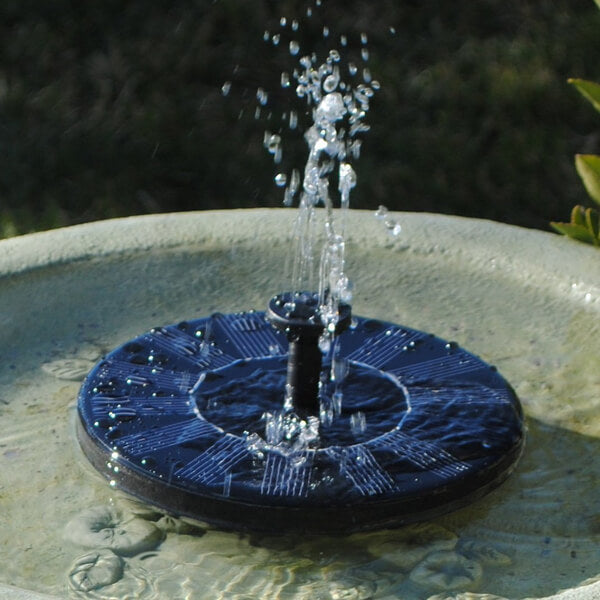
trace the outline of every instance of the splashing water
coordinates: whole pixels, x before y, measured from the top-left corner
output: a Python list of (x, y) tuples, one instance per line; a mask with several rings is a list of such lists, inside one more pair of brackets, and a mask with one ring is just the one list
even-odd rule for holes
[[(358, 136), (370, 129), (365, 120), (370, 100), (379, 86), (366, 66), (362, 72), (363, 83), (344, 81), (342, 72), (347, 72), (353, 78), (359, 71), (352, 61), (342, 70), (343, 58), (338, 49), (332, 48), (320, 64), (315, 54), (301, 56), (291, 74), (296, 83), (295, 94), (312, 109), (312, 123), (305, 132), (304, 137), (308, 147), (308, 155), (301, 180), (298, 170), (294, 169), (288, 183), (283, 173), (277, 174), (276, 183), (284, 188), (284, 205), (291, 205), (299, 191), (299, 212), (294, 231), (295, 249), (292, 276), (292, 288), (298, 290), (319, 288), (320, 312), (327, 336), (331, 337), (337, 321), (339, 303), (351, 301), (351, 285), (345, 271), (345, 216), (350, 204), (350, 193), (357, 183), (356, 173), (351, 163), (360, 157), (361, 141)], [(325, 207), (324, 241), (321, 248), (317, 242), (316, 211), (317, 206)], [(265, 144), (276, 160), (281, 160), (281, 138), (275, 147), (271, 144), (272, 134), (268, 131), (265, 135)], [(361, 58), (368, 61), (367, 35), (360, 33)], [(292, 40), (289, 46), (291, 56), (299, 54), (299, 42)], [(341, 214), (337, 220), (334, 214), (334, 195), (338, 197)], [(282, 74), (282, 88), (291, 87), (288, 71)], [(329, 26), (323, 26), (323, 38), (333, 39)], [(291, 111), (290, 126), (297, 126), (297, 115)], [(348, 35), (339, 37), (342, 47), (347, 47)], [(337, 182), (337, 195), (333, 193)]]
[[(304, 101), (312, 114), (312, 123), (304, 133), (308, 154), (302, 175), (294, 168), (289, 178), (281, 171), (275, 177), (275, 184), (284, 188), (284, 205), (291, 206), (299, 193), (299, 208), (294, 231), (294, 252), (292, 272), (292, 290), (319, 289), (319, 314), (325, 330), (320, 341), (322, 353), (335, 352), (334, 335), (339, 318), (339, 303), (350, 303), (352, 296), (352, 285), (346, 273), (345, 220), (350, 204), (350, 193), (357, 185), (357, 175), (351, 163), (360, 157), (361, 143), (359, 136), (370, 129), (365, 120), (373, 94), (381, 87), (366, 66), (361, 69), (362, 83), (356, 80), (359, 70), (355, 63), (344, 59), (337, 48), (330, 48), (321, 63), (315, 53), (300, 55), (301, 44), (293, 38), (288, 46), (291, 57), (300, 56), (295, 67), (281, 73), (281, 89), (293, 89), (297, 98)], [(277, 443), (279, 436), (288, 437), (299, 426), (284, 413), (266, 417), (266, 437), (270, 443)], [(264, 144), (276, 164), (282, 163), (282, 136), (265, 131)], [(322, 398), (321, 423), (331, 422), (339, 413), (342, 401), (342, 392), (336, 392), (332, 400), (324, 404)], [(314, 442), (313, 432), (318, 425), (304, 423), (299, 440), (302, 446)], [(362, 32), (359, 39), (360, 58), (364, 65), (369, 59), (368, 36)], [(331, 382), (343, 379), (342, 373), (333, 360), (330, 377)], [(320, 205), (325, 208), (324, 226), (322, 230), (317, 226), (317, 209)], [(333, 42), (335, 35), (326, 24), (322, 30), (322, 38)], [(290, 110), (289, 129), (297, 127), (297, 113)], [(259, 88), (257, 98), (262, 107), (266, 105), (266, 92)], [(349, 35), (340, 35), (339, 40), (343, 51), (347, 48)], [(353, 428), (360, 430), (363, 422), (358, 416)], [(293, 21), (292, 31), (298, 31), (298, 21)], [(338, 201), (341, 212), (336, 215), (334, 208)], [(285, 27), (288, 19), (281, 18), (280, 24)]]
[[(360, 136), (370, 130), (365, 120), (370, 107), (370, 100), (381, 86), (373, 77), (366, 64), (369, 59), (368, 36), (364, 32), (357, 35), (353, 45), (349, 34), (336, 35), (332, 27), (324, 24), (321, 31), (323, 40), (331, 45), (320, 59), (316, 52), (309, 54), (301, 53), (300, 22), (281, 16), (277, 32), (266, 30), (263, 35), (264, 41), (293, 58), (293, 63), (281, 73), (279, 83), (284, 93), (288, 90), (305, 104), (311, 121), (303, 133), (309, 151), (302, 171), (297, 167), (288, 172), (283, 169), (283, 128), (273, 124), (264, 133), (263, 144), (277, 166), (274, 182), (277, 187), (282, 188), (284, 206), (292, 206), (297, 200), (299, 208), (294, 227), (293, 251), (290, 257), (291, 290), (317, 290), (319, 298), (319, 315), (325, 330), (320, 341), (321, 351), (333, 357), (329, 380), (338, 386), (343, 378), (343, 370), (335, 366), (336, 346), (334, 336), (339, 319), (340, 303), (350, 303), (352, 296), (352, 285), (346, 272), (345, 221), (350, 205), (350, 194), (357, 184), (357, 177), (353, 164), (360, 156), (362, 142)], [(265, 441), (272, 446), (287, 441), (295, 449), (318, 443), (319, 418), (315, 423), (297, 419), (289, 405), (279, 414), (265, 414)], [(329, 423), (339, 417), (343, 395), (338, 389), (326, 400), (321, 392), (321, 423)], [(270, 94), (264, 87), (257, 87), (255, 118), (270, 118), (272, 100), (278, 94)], [(290, 108), (284, 112), (281, 119), (292, 130), (299, 128), (299, 111)], [(222, 88), (223, 95), (229, 94), (231, 83), (227, 81)], [(361, 430), (361, 420), (358, 416), (354, 429)], [(311, 8), (306, 12), (308, 19), (314, 15)], [(337, 41), (341, 48), (332, 47)], [(315, 2), (316, 9), (322, 2)], [(354, 56), (349, 55), (353, 46)]]
[(400, 224), (392, 218), (390, 216), (387, 207), (380, 205), (375, 213), (375, 218), (382, 222), (384, 226), (390, 234), (394, 237), (396, 237), (400, 234), (402, 229)]

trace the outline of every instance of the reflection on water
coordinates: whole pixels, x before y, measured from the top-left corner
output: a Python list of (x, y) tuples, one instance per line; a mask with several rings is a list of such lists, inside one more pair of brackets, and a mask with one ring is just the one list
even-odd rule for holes
[[(529, 447), (516, 474), (505, 485), (478, 504), (430, 523), (417, 524), (406, 528), (340, 537), (265, 536), (230, 533), (201, 528), (177, 530), (177, 521), (173, 519), (162, 543), (156, 549), (127, 558), (123, 578), (116, 583), (96, 591), (99, 597), (185, 598), (187, 593), (199, 598), (326, 598), (403, 598), (454, 597), (447, 594), (469, 591), (509, 598), (543, 596), (595, 576), (600, 554), (600, 515), (597, 508), (596, 485), (600, 469), (589, 460), (581, 464), (580, 456), (598, 456), (600, 440), (530, 420)], [(115, 496), (108, 502), (124, 511), (141, 512), (121, 497)], [(122, 528), (131, 529), (140, 516), (124, 517)], [(143, 515), (150, 523), (160, 523), (159, 515), (147, 510)], [(77, 560), (84, 551), (75, 544), (67, 547)]]
[[(524, 404), (529, 430), (525, 453), (513, 477), (477, 504), (423, 525), (344, 537), (262, 536), (216, 531), (174, 519), (126, 500), (97, 476), (80, 452), (74, 437), (75, 401), (85, 361), (90, 363), (105, 351), (153, 325), (213, 311), (224, 298), (239, 296), (239, 287), (226, 280), (239, 269), (229, 253), (211, 255), (211, 264), (223, 269), (212, 283), (184, 282), (189, 265), (203, 262), (197, 255), (175, 252), (161, 256), (127, 256), (114, 263), (76, 265), (41, 276), (33, 274), (1, 290), (3, 305), (14, 311), (15, 321), (2, 326), (1, 333), (37, 318), (35, 332), (24, 325), (9, 358), (5, 349), (0, 364), (0, 582), (74, 598), (377, 599), (519, 598), (544, 596), (597, 577), (600, 560), (600, 509), (596, 500), (600, 472), (600, 423), (597, 409), (600, 378), (593, 358), (599, 351), (597, 319), (572, 298), (545, 303), (543, 291), (508, 283), (503, 288), (482, 282), (480, 276), (426, 257), (410, 256), (401, 276), (409, 291), (390, 307), (385, 289), (397, 289), (393, 252), (363, 256), (364, 276), (359, 285), (372, 316), (396, 320), (452, 338), (496, 364), (516, 388)], [(126, 551), (86, 536), (64, 535), (67, 523), (98, 506), (110, 535), (152, 534), (148, 543)], [(268, 254), (260, 248), (244, 250), (247, 265), (262, 265), (248, 286), (248, 301), (257, 307), (273, 266)], [(98, 284), (117, 290), (127, 280), (129, 314), (114, 310), (113, 295), (99, 295)], [(75, 291), (84, 309), (66, 308), (48, 292), (60, 284)], [(370, 268), (383, 265), (389, 274), (387, 282), (369, 281)], [(144, 282), (149, 275), (154, 287), (150, 296)], [(430, 284), (419, 283), (425, 265)], [(26, 310), (20, 307), (22, 294), (31, 300)], [(241, 310), (229, 300), (223, 310)]]

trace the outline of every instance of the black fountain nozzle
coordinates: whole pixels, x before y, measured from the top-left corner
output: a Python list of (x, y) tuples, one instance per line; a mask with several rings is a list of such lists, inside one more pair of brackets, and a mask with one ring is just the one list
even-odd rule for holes
[[(319, 306), (319, 294), (310, 292), (285, 292), (274, 297), (270, 300), (266, 314), (267, 320), (276, 328), (286, 333), (289, 345), (289, 351), (287, 367), (286, 388), (295, 409), (308, 415), (319, 415), (319, 401), (318, 397), (320, 376), (322, 365), (322, 353), (318, 343), (324, 329)], [(351, 323), (351, 306), (340, 302), (338, 312), (339, 317), (335, 327), (334, 335), (340, 335)]]

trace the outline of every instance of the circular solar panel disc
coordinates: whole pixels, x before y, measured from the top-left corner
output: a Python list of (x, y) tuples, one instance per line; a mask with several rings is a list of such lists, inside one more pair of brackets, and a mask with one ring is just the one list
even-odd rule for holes
[(91, 463), (115, 485), (172, 513), (189, 516), (224, 528), (278, 532), (341, 533), (400, 525), (437, 516), (471, 502), (501, 483), (511, 473), (525, 443), (521, 405), (509, 384), (490, 365), (455, 344), (407, 327), (356, 317), (352, 327), (340, 335), (323, 361), (319, 439), (300, 444), (299, 437), (268, 444), (283, 408), (288, 343), (284, 334), (271, 327), (261, 311), (213, 316), (152, 330), (109, 353), (88, 375), (79, 394), (78, 438)]

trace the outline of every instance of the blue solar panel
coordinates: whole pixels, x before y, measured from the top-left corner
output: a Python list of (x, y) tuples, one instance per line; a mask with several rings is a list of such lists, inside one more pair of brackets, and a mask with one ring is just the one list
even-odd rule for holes
[[(92, 370), (81, 389), (78, 402), (81, 445), (96, 467), (125, 489), (173, 511), (228, 526), (267, 529), (275, 528), (337, 532), (403, 523), (443, 512), (446, 505), (456, 506), (498, 484), (511, 471), (524, 443), (523, 422), (519, 401), (506, 381), (484, 361), (453, 344), (419, 331), (384, 322), (357, 318), (355, 325), (339, 335), (333, 348), (323, 358), (320, 408), (336, 406), (319, 426), (316, 438), (298, 446), (297, 434), (276, 434), (278, 419), (295, 414), (284, 407), (288, 342), (284, 333), (271, 327), (262, 312), (214, 316), (151, 330), (112, 352)], [(312, 525), (301, 524), (300, 515), (310, 515)], [(326, 379), (336, 360), (335, 380)], [(277, 517), (267, 521), (267, 506)]]

